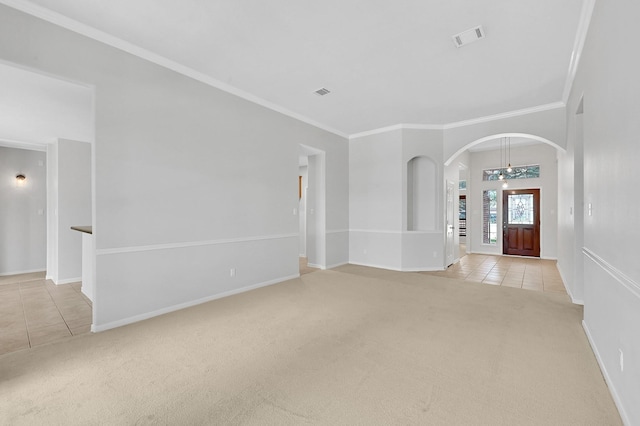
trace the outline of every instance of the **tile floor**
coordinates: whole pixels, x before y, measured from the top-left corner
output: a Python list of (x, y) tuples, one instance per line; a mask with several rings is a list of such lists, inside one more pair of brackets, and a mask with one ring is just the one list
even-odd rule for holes
[(459, 262), (454, 264), (444, 271), (432, 272), (423, 272), (427, 274), (448, 277), (486, 284), (499, 285), (543, 292), (549, 292), (567, 294), (562, 280), (556, 266), (556, 261), (522, 257), (512, 257), (492, 255), (468, 254), (460, 258)]
[(34, 273), (0, 277), (0, 355), (6, 353), (28, 348), (67, 338), (71, 336), (89, 332), (92, 321), (92, 310), (91, 303), (81, 292), (81, 282), (63, 285), (55, 285), (52, 281), (44, 279), (44, 273)]
[[(0, 278), (0, 355), (64, 339), (71, 336), (90, 332), (92, 317), (91, 303), (81, 292), (81, 282), (57, 286), (50, 281), (44, 279), (44, 273), (33, 273)], [(470, 254), (463, 256), (460, 260), (445, 271), (422, 273), (446, 277), (456, 278), (485, 284), (506, 286), (538, 291), (567, 294), (554, 261), (534, 258)], [(300, 258), (300, 274), (312, 273), (318, 269), (307, 267), (307, 258)]]

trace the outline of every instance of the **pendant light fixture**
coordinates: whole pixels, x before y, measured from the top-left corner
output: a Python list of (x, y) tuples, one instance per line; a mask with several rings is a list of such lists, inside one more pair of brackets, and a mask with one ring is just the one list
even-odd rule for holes
[(502, 181), (503, 179), (504, 181), (503, 168), (503, 164), (504, 166), (503, 159), (504, 158), (503, 151), (503, 138), (501, 138), (500, 141), (500, 169), (498, 179)]
[[(504, 166), (507, 162), (507, 139), (505, 136), (503, 144), (503, 140), (501, 137), (501, 159), (500, 172), (499, 179), (503, 181), (502, 188), (506, 189), (508, 186), (507, 177), (504, 172)], [(509, 162), (509, 167), (508, 172), (511, 168), (510, 163)], [(510, 161), (510, 157), (509, 160)]]
[(508, 164), (507, 173), (511, 173), (513, 170), (511, 166), (510, 159), (510, 137), (506, 140), (508, 140)]

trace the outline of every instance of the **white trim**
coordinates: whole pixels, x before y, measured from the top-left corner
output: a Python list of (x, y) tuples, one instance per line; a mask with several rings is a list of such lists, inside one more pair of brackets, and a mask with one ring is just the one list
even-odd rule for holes
[(572, 52), (568, 71), (562, 98), (565, 104), (568, 102), (575, 78), (588, 32), (589, 27), (595, 4), (595, 0), (586, 0), (583, 5)]
[(371, 233), (388, 234), (408, 235), (429, 234), (440, 234), (444, 231), (439, 230), (423, 231), (405, 231), (383, 230), (378, 230), (356, 229), (350, 229), (349, 232)]
[(223, 82), (210, 76), (178, 63), (174, 61), (104, 32), (55, 12), (23, 0), (0, 0), (0, 3), (54, 24), (128, 53), (206, 84), (256, 104), (347, 139), (348, 135), (305, 116), (294, 112)]
[(73, 278), (56, 281), (52, 280), (53, 281), (55, 285), (67, 285), (73, 283), (81, 282), (83, 278), (79, 277), (75, 277), (77, 278)]
[(352, 261), (350, 259), (349, 263), (353, 265), (368, 267), (376, 268), (380, 269), (384, 269), (401, 272), (399, 268), (387, 265), (374, 264), (370, 263), (364, 263)]
[(582, 325), (589, 343), (594, 354), (606, 383), (610, 391), (610, 393), (619, 412), (619, 414), (624, 425), (632, 425), (622, 403), (621, 399), (607, 370), (586, 322), (583, 319)]
[(344, 233), (348, 233), (349, 231), (349, 229), (339, 229), (337, 230), (328, 230), (327, 229), (326, 234), (333, 234)]
[(567, 293), (571, 299), (572, 303), (584, 306), (584, 301), (580, 299), (576, 299), (572, 293), (571, 289), (566, 285), (566, 281), (561, 269), (556, 264), (556, 269), (558, 272), (563, 282), (563, 284)]
[(509, 137), (526, 138), (535, 140), (539, 142), (545, 143), (549, 145), (562, 152), (566, 152), (566, 148), (562, 147), (554, 142), (536, 135), (524, 133), (498, 133), (500, 134), (495, 134), (484, 137), (471, 142), (465, 145), (459, 149), (448, 158), (445, 162), (445, 166), (449, 166), (455, 158), (465, 151), (474, 146), (490, 140), (499, 139), (505, 137)]
[(384, 265), (357, 262), (349, 261), (348, 263), (353, 265), (383, 269), (395, 271), (400, 272), (429, 272), (442, 271), (447, 269), (443, 267), (435, 267), (413, 268), (406, 268)]
[(115, 321), (102, 325), (96, 325), (92, 323), (91, 332), (100, 332), (130, 324), (155, 317), (161, 315), (176, 311), (194, 306), (211, 301), (271, 285), (292, 279), (299, 278), (299, 274), (283, 277), (244, 287), (209, 296), (195, 300), (160, 309), (154, 311)]
[(43, 142), (31, 141), (22, 140), (22, 141), (2, 138), (0, 141), (0, 146), (8, 148), (12, 148), (29, 150), (42, 152), (46, 152), (47, 148), (47, 143)]
[(406, 129), (429, 130), (446, 130), (493, 121), (520, 116), (534, 113), (547, 111), (565, 107), (566, 103), (561, 101), (512, 111), (461, 121), (444, 124), (398, 124), (371, 130), (357, 133), (349, 135), (349, 140), (367, 136), (399, 130)]
[(566, 106), (564, 102), (556, 102), (547, 104), (516, 110), (467, 120), (445, 124), (443, 127), (445, 130), (472, 125), (498, 120), (520, 116), (534, 113), (547, 111), (565, 107)]
[(402, 129), (402, 124), (397, 124), (381, 128), (371, 130), (357, 133), (349, 135), (349, 140), (355, 139), (357, 138), (369, 136), (377, 134), (389, 132)]
[(357, 229), (350, 229), (349, 232), (371, 233), (388, 234), (401, 234), (402, 232), (403, 231), (387, 230), (377, 230)]
[(258, 241), (291, 238), (298, 238), (300, 234), (296, 233), (294, 234), (286, 234), (266, 236), (256, 236), (252, 237), (236, 238), (213, 240), (207, 240), (191, 242), (173, 243), (159, 244), (143, 246), (134, 246), (118, 248), (104, 249), (100, 249), (96, 250), (96, 256), (147, 251), (160, 250), (166, 250), (193, 247), (213, 245), (239, 243)]
[(430, 268), (401, 268), (400, 271), (403, 272), (435, 272), (444, 271), (448, 268), (442, 267), (432, 267), (434, 268), (428, 267)]
[(327, 268), (325, 266), (317, 264), (311, 263), (307, 263), (307, 265), (308, 267), (317, 269), (326, 270)]
[(330, 265), (327, 266), (326, 269), (331, 269), (335, 268), (349, 264), (349, 263), (347, 260), (346, 262), (342, 262)]
[(621, 271), (603, 259), (592, 251), (585, 247), (583, 247), (582, 252), (597, 265), (604, 270), (622, 285), (634, 294), (635, 296), (640, 298), (640, 284), (636, 282)]
[(354, 139), (393, 131), (406, 129), (423, 130), (443, 130), (444, 126), (443, 125), (429, 124), (397, 124), (361, 132), (349, 135), (349, 140)]
[(557, 257), (542, 256), (538, 257), (542, 260), (549, 260), (556, 261), (558, 260)]
[[(8, 272), (4, 272), (0, 273), (0, 277), (7, 276), (18, 275), (35, 273), (40, 272), (45, 272), (45, 270), (43, 269), (33, 269), (35, 270), (16, 271)], [(49, 279), (47, 278), (46, 278), (46, 274), (44, 279)]]
[[(46, 71), (28, 66), (18, 63), (13, 62), (0, 58), (0, 64), (34, 74), (52, 79), (57, 80), (61, 82), (76, 85), (85, 88), (93, 90), (95, 89), (95, 85), (80, 81), (81, 80), (75, 80), (64, 76), (60, 76)], [(0, 4), (6, 3), (8, 2), (4, 0), (0, 0)], [(7, 5), (13, 7), (15, 6)]]

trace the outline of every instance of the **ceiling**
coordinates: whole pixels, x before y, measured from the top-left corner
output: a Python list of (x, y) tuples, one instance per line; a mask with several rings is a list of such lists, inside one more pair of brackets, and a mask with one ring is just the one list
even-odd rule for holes
[[(567, 83), (584, 0), (399, 0), (326, 0), (319, 2), (300, 0), (135, 0), (2, 0), (2, 2), (45, 16), (54, 21), (57, 13), (177, 63), (248, 96), (343, 135), (351, 135), (402, 123), (442, 125), (560, 102)], [(454, 44), (451, 36), (478, 25), (484, 26), (485, 38), (459, 49)], [(313, 91), (324, 87), (332, 92), (320, 97)]]

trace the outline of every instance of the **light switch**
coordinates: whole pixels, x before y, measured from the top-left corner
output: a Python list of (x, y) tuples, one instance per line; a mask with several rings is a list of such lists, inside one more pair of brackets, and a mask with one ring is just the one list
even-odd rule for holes
[(38, 215), (43, 215), (44, 211), (43, 209), (38, 209)]

